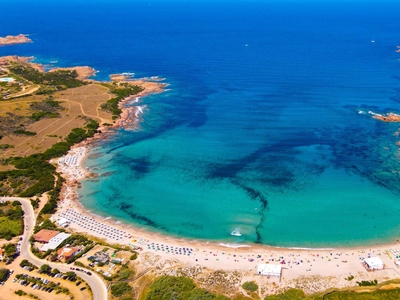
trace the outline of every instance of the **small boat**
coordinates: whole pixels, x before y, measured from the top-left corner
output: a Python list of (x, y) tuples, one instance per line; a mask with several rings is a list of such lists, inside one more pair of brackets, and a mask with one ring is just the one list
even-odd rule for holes
[(232, 231), (231, 234), (231, 235), (236, 236), (242, 236), (242, 234), (240, 233), (238, 229), (236, 229)]

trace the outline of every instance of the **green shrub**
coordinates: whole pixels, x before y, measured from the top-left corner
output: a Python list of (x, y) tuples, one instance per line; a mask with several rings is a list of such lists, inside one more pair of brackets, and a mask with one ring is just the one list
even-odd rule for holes
[(285, 293), (275, 295), (271, 295), (264, 298), (266, 300), (282, 300), (280, 299), (289, 300), (298, 300), (305, 299), (305, 294), (302, 290), (298, 289), (291, 288), (284, 292)]
[(113, 296), (119, 297), (127, 293), (127, 292), (131, 292), (132, 290), (131, 286), (128, 283), (124, 282), (120, 282), (111, 286), (111, 292)]
[(370, 280), (372, 281), (367, 281), (355, 282), (360, 286), (373, 286), (378, 284), (378, 281), (376, 280)]
[(14, 134), (19, 135), (34, 136), (37, 134), (34, 132), (26, 131), (22, 129), (18, 129), (14, 131)]
[(22, 296), (27, 295), (27, 293), (21, 290), (17, 290), (16, 292), (15, 290), (15, 294), (19, 295), (17, 296)]
[(189, 296), (191, 291), (196, 287), (192, 280), (186, 277), (162, 276), (157, 279), (150, 285), (150, 289), (145, 299), (148, 300), (165, 300), (174, 299), (181, 300), (185, 299)]
[(243, 283), (242, 288), (248, 291), (254, 292), (257, 291), (258, 287), (258, 286), (254, 281), (251, 281)]

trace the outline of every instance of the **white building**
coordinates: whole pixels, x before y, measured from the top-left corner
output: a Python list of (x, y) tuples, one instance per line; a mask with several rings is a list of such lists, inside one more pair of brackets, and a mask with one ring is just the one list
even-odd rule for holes
[(365, 266), (371, 271), (377, 270), (381, 270), (384, 269), (384, 264), (380, 258), (378, 257), (370, 257), (372, 258), (368, 258), (364, 259)]
[(55, 249), (66, 239), (70, 236), (71, 236), (71, 234), (67, 234), (63, 232), (62, 232), (50, 239), (49, 243), (46, 244), (39, 250), (44, 251), (51, 250)]
[(281, 275), (282, 266), (281, 265), (269, 264), (259, 264), (257, 269), (257, 273), (258, 275), (271, 276), (275, 276), (280, 277)]
[(57, 219), (57, 221), (55, 222), (57, 222), (59, 226), (63, 227), (67, 227), (70, 223), (70, 221), (69, 220), (64, 218), (59, 218), (61, 219)]

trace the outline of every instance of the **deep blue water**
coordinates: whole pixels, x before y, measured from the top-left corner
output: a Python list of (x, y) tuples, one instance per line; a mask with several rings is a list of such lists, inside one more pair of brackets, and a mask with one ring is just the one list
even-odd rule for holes
[[(135, 104), (146, 107), (139, 132), (120, 130), (114, 138), (92, 149), (86, 165), (103, 176), (96, 180), (86, 180), (80, 190), (82, 203), (90, 209), (104, 215), (117, 217), (137, 226), (185, 237), (234, 242), (252, 242), (283, 246), (318, 246), (368, 244), (394, 240), (398, 235), (400, 210), (399, 159), (397, 125), (379, 122), (360, 112), (400, 112), (400, 53), (394, 52), (400, 43), (400, 2), (324, 1), (128, 1), (28, 1), (0, 1), (0, 35), (28, 33), (35, 43), (0, 48), (0, 55), (34, 55), (39, 62), (57, 61), (57, 66), (90, 65), (99, 71), (97, 78), (104, 81), (113, 72), (135, 72), (137, 77), (157, 75), (166, 79), (170, 89), (164, 93), (147, 97)], [(232, 237), (229, 232), (238, 227), (243, 237)]]

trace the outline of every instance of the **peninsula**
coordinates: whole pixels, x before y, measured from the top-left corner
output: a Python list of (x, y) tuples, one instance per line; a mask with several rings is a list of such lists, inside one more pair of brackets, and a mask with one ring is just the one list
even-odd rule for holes
[(23, 34), (18, 34), (20, 35), (13, 36), (9, 35), (5, 37), (0, 37), (0, 46), (10, 45), (27, 43), (31, 43), (33, 41), (25, 35)]

